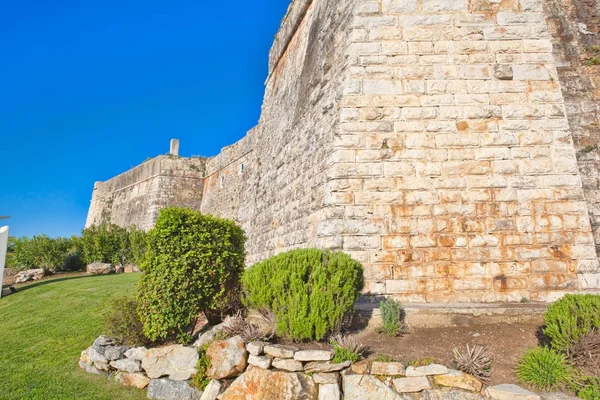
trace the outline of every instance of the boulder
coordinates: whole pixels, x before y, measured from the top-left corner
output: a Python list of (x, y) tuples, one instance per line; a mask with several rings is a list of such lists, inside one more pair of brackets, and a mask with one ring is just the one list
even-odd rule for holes
[(266, 343), (258, 341), (253, 341), (255, 342), (251, 342), (246, 345), (246, 349), (251, 355), (258, 356), (262, 354), (263, 352), (264, 346), (269, 343)]
[(317, 398), (317, 388), (312, 379), (307, 374), (279, 371), (267, 370), (250, 366), (247, 371), (237, 378), (221, 396), (221, 400), (316, 400)]
[(202, 392), (192, 387), (185, 381), (175, 381), (165, 378), (160, 379), (151, 379), (148, 387), (148, 391), (147, 395), (148, 399), (167, 400), (201, 400)]
[(373, 375), (345, 375), (343, 378), (343, 384), (344, 400), (364, 400), (368, 399), (387, 400), (403, 400), (408, 398), (397, 393)]
[(92, 346), (86, 350), (87, 358), (91, 363), (108, 363), (109, 361), (104, 355), (104, 348), (99, 348), (96, 346)]
[(217, 380), (212, 379), (209, 383), (205, 389), (200, 399), (201, 400), (215, 400), (219, 394), (223, 386), (223, 384)]
[(487, 388), (485, 392), (486, 396), (496, 400), (541, 400), (540, 396), (534, 393), (513, 384), (500, 384), (502, 385), (491, 386)]
[(124, 357), (125, 352), (130, 348), (127, 346), (107, 346), (104, 355), (107, 360), (111, 361), (118, 360)]
[(101, 335), (94, 341), (93, 346), (107, 346), (116, 345), (118, 341), (114, 338)]
[(433, 389), (431, 390), (426, 390), (418, 394), (419, 398), (423, 400), (485, 400), (485, 397), (477, 393), (471, 393), (458, 390), (448, 389)]
[(332, 360), (333, 356), (333, 352), (326, 350), (303, 350), (297, 351), (294, 355), (294, 360), (301, 361), (328, 361)]
[(88, 274), (97, 275), (101, 275), (113, 273), (115, 272), (115, 269), (113, 265), (105, 263), (93, 263), (86, 266), (86, 271)]
[(248, 364), (256, 366), (265, 369), (269, 369), (271, 366), (272, 362), (272, 358), (265, 356), (257, 356), (250, 354), (248, 358)]
[(416, 367), (409, 366), (406, 370), (406, 377), (412, 377), (427, 376), (447, 374), (451, 371), (446, 367), (439, 364), (431, 364), (426, 366)]
[(273, 360), (272, 365), (273, 368), (292, 372), (296, 372), (303, 371), (304, 369), (302, 362), (291, 359), (279, 359), (277, 358)]
[(119, 265), (115, 266), (115, 272), (116, 274), (120, 274), (124, 273), (124, 267), (122, 265)]
[(263, 349), (264, 353), (274, 358), (289, 359), (294, 357), (295, 353), (298, 349), (292, 346), (274, 345), (268, 344), (270, 345), (265, 345)]
[(245, 343), (241, 337), (237, 336), (228, 339), (214, 342), (207, 348), (206, 353), (212, 363), (207, 371), (207, 376), (217, 380), (235, 377), (243, 373), (247, 365), (248, 354), (245, 348)]
[(449, 374), (441, 375), (436, 375), (433, 377), (435, 385), (441, 386), (461, 389), (474, 392), (480, 392), (482, 388), (482, 382), (473, 376), (464, 373), (456, 370), (450, 370)]
[(423, 390), (431, 389), (431, 385), (427, 377), (405, 377), (401, 378), (393, 379), (392, 383), (394, 388), (400, 393), (410, 393), (419, 392)]
[(143, 347), (138, 347), (134, 348), (131, 348), (125, 352), (124, 356), (131, 360), (141, 361), (145, 355), (148, 350), (147, 348)]
[(124, 268), (124, 273), (137, 273), (141, 272), (141, 271), (137, 265), (133, 264), (126, 264)]
[(79, 367), (87, 372), (87, 373), (99, 375), (106, 375), (106, 372), (101, 369), (96, 368), (93, 363), (87, 363), (83, 361), (79, 360)]
[(24, 271), (18, 272), (14, 277), (14, 283), (23, 283), (42, 279), (45, 275), (44, 269), (32, 269)]
[(319, 362), (311, 362), (307, 363), (304, 367), (305, 372), (310, 373), (322, 373), (335, 372), (340, 371), (351, 366), (351, 361), (347, 361), (343, 363)]
[(147, 376), (142, 373), (134, 373), (120, 372), (115, 375), (115, 380), (116, 380), (125, 386), (130, 387), (134, 387), (139, 389), (143, 389), (149, 385), (150, 380)]
[(340, 375), (337, 373), (317, 373), (312, 376), (315, 383), (320, 384), (338, 384), (339, 382)]
[(217, 333), (223, 330), (223, 324), (219, 324), (212, 327), (208, 329), (201, 334), (193, 345), (193, 346), (197, 348), (201, 348), (208, 344), (209, 344), (215, 340)]
[(398, 362), (373, 362), (371, 366), (371, 374), (375, 375), (386, 376), (404, 376), (406, 372), (406, 369), (404, 365)]
[(335, 383), (336, 384), (323, 384), (319, 385), (319, 393), (318, 400), (341, 400), (341, 394), (339, 384)]
[(158, 348), (148, 350), (142, 359), (142, 367), (146, 372), (149, 378), (153, 379), (167, 376), (174, 381), (184, 381), (190, 379), (191, 376), (196, 373), (196, 365), (199, 358), (197, 349), (180, 345), (169, 346)]
[(135, 373), (142, 372), (142, 369), (140, 361), (133, 360), (129, 359), (123, 359), (110, 362), (110, 366), (118, 370), (126, 372), (131, 374)]

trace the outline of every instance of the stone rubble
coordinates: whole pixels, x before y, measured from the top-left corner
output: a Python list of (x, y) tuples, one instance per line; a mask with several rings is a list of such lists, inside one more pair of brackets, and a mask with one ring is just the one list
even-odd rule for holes
[(32, 269), (28, 270), (19, 272), (13, 277), (14, 283), (23, 283), (31, 281), (41, 280), (45, 275), (44, 269)]
[(95, 275), (102, 275), (109, 274), (117, 272), (116, 271), (115, 267), (111, 264), (103, 263), (93, 263), (86, 266), (86, 271), (88, 274)]

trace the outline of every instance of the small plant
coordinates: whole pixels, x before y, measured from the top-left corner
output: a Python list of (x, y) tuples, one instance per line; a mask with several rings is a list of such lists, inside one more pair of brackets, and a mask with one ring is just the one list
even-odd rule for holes
[(401, 302), (388, 298), (380, 303), (380, 307), (383, 326), (377, 329), (378, 333), (383, 333), (389, 337), (393, 337), (406, 334), (407, 330), (405, 323), (404, 324), (405, 313)]
[(350, 336), (336, 335), (330, 339), (330, 344), (332, 345), (334, 354), (333, 363), (341, 363), (348, 361), (354, 363), (360, 360), (367, 349), (367, 347)]
[(586, 400), (596, 400), (600, 399), (600, 378), (587, 378), (583, 385), (583, 388), (580, 389), (577, 394), (579, 398)]
[(600, 57), (598, 57), (594, 56), (586, 60), (586, 65), (589, 66), (593, 66), (600, 65)]
[(550, 305), (544, 315), (545, 326), (544, 330), (544, 334), (550, 339), (552, 348), (561, 352), (566, 353), (570, 347), (579, 342), (581, 338), (594, 329), (600, 328), (600, 296), (596, 295), (567, 295)]
[(467, 343), (465, 351), (456, 347), (453, 348), (454, 360), (458, 370), (476, 377), (484, 383), (488, 383), (491, 375), (492, 354), (488, 349), (482, 346), (475, 345), (471, 346)]
[(394, 362), (398, 361), (393, 357), (388, 355), (381, 354), (379, 354), (373, 358), (373, 361), (376, 362)]
[(247, 322), (243, 316), (241, 311), (239, 311), (234, 315), (226, 318), (223, 324), (223, 332), (226, 337), (241, 336), (245, 342), (250, 342), (258, 340), (263, 340), (269, 337), (268, 333), (264, 332), (257, 326)]
[(528, 385), (537, 391), (544, 392), (556, 390), (574, 384), (577, 376), (577, 371), (567, 361), (566, 357), (559, 353), (546, 347), (538, 347), (527, 351), (521, 358), (517, 366), (516, 375), (521, 382)]
[(140, 346), (149, 344), (149, 340), (144, 336), (142, 324), (137, 314), (137, 302), (134, 298), (124, 297), (117, 297), (110, 300), (108, 309), (104, 315), (105, 327), (105, 332), (109, 335), (116, 338), (121, 344), (132, 346)]
[(598, 330), (594, 330), (581, 337), (578, 343), (577, 343), (569, 349), (568, 355), (576, 367), (577, 366), (585, 375), (592, 376), (600, 376), (600, 333)]
[(527, 297), (523, 297), (522, 299), (521, 297), (520, 303), (521, 303), (525, 304), (530, 302), (530, 301)]
[(196, 374), (192, 377), (190, 382), (192, 386), (202, 391), (204, 391), (210, 382), (212, 380), (206, 376), (207, 372), (211, 365), (210, 359), (206, 353), (208, 348), (212, 342), (211, 342), (204, 345), (199, 351), (199, 357), (196, 368)]
[(407, 364), (408, 365), (416, 368), (426, 366), (434, 363), (435, 362), (434, 358), (430, 357), (426, 357), (424, 358), (420, 358), (409, 361)]

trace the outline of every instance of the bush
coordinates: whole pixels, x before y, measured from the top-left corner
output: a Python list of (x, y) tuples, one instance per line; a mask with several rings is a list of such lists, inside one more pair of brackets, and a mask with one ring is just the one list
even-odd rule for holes
[(334, 354), (333, 363), (341, 363), (348, 361), (354, 363), (360, 360), (367, 349), (364, 345), (352, 337), (348, 336), (337, 335), (329, 340)]
[(405, 314), (401, 301), (398, 301), (388, 298), (380, 303), (380, 309), (383, 326), (378, 329), (378, 332), (383, 333), (390, 337), (394, 337), (406, 333), (406, 327), (404, 322)]
[(587, 378), (583, 386), (583, 388), (578, 391), (578, 397), (585, 400), (596, 400), (600, 399), (600, 378)]
[(122, 265), (126, 263), (130, 257), (129, 236), (126, 229), (113, 224), (101, 224), (92, 226), (83, 230), (80, 240), (80, 244), (83, 255), (84, 262), (88, 264), (96, 262), (109, 263), (116, 265)]
[(491, 363), (492, 354), (487, 348), (475, 345), (471, 346), (467, 343), (465, 351), (456, 347), (453, 350), (455, 364), (458, 370), (476, 377), (484, 383), (488, 383), (491, 375)]
[(149, 344), (148, 339), (144, 336), (143, 327), (137, 312), (137, 302), (135, 298), (125, 297), (118, 297), (112, 299), (104, 315), (105, 327), (105, 332), (110, 336), (114, 337), (122, 344), (132, 346), (141, 346)]
[(574, 384), (577, 376), (577, 372), (568, 362), (565, 356), (557, 352), (546, 347), (540, 347), (528, 350), (521, 358), (517, 366), (516, 373), (519, 380), (523, 383), (528, 385), (537, 391), (543, 392), (556, 390)]
[(148, 250), (144, 261), (140, 266), (144, 273), (141, 279), (138, 290), (138, 313), (143, 323), (145, 336), (154, 341), (175, 338), (182, 343), (191, 340), (190, 333), (200, 311), (208, 312), (224, 305), (225, 293), (237, 290), (244, 267), (245, 252), (244, 247), (245, 235), (242, 229), (233, 222), (202, 214), (191, 210), (172, 207), (161, 210), (155, 228), (148, 233)]
[(55, 272), (79, 270), (82, 266), (76, 246), (72, 239), (64, 238), (51, 238), (45, 235), (39, 235), (30, 239), (26, 236), (18, 239), (14, 238), (10, 245), (10, 256), (7, 260), (7, 266), (19, 270), (24, 270), (32, 268), (42, 268), (47, 271)]
[(321, 340), (338, 326), (345, 315), (353, 311), (353, 306), (363, 287), (363, 269), (360, 263), (343, 253), (324, 251), (313, 249), (299, 249), (280, 254), (263, 261), (246, 270), (243, 277), (244, 303), (254, 308), (271, 310), (275, 314), (278, 334), (297, 341), (304, 340)]
[(578, 343), (581, 338), (592, 330), (600, 327), (600, 296), (596, 295), (568, 295), (550, 305), (544, 315), (545, 326), (544, 333), (551, 341), (552, 348), (562, 352), (567, 352), (569, 348)]
[(129, 228), (128, 235), (128, 240), (130, 252), (125, 253), (129, 255), (126, 262), (135, 264), (139, 266), (143, 262), (147, 248), (147, 241), (148, 235), (146, 231), (140, 230), (134, 225)]

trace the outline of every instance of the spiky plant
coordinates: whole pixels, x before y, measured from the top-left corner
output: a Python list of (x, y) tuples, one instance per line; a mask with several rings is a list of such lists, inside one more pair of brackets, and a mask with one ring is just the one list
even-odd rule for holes
[(538, 347), (527, 351), (521, 358), (516, 369), (516, 373), (518, 380), (539, 392), (548, 392), (578, 384), (577, 379), (578, 372), (569, 362), (564, 355), (554, 350), (544, 347)]
[(268, 339), (272, 336), (272, 332), (266, 332), (258, 326), (247, 321), (240, 310), (234, 315), (226, 318), (223, 324), (223, 330), (227, 337), (240, 336), (246, 342)]
[(360, 360), (368, 348), (353, 337), (346, 335), (346, 336), (339, 334), (334, 336), (329, 340), (333, 348), (334, 356), (333, 363), (340, 363), (347, 361), (356, 362)]
[(454, 355), (454, 362), (457, 368), (458, 369), (463, 372), (474, 376), (483, 382), (488, 384), (491, 374), (492, 354), (486, 347), (475, 345), (471, 345), (467, 344), (465, 349), (454, 347), (453, 351)]

